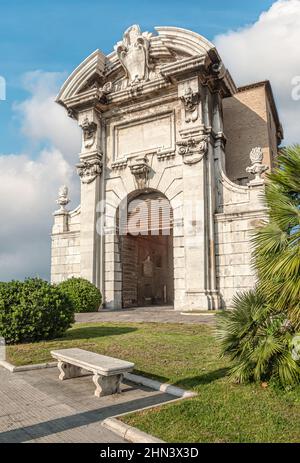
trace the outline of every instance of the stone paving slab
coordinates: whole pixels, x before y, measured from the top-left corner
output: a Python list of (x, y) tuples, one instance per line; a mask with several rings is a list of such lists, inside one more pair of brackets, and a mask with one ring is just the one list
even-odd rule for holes
[(129, 309), (115, 310), (116, 311), (104, 309), (99, 312), (91, 313), (80, 313), (76, 314), (76, 322), (80, 323), (99, 322), (134, 322), (171, 323), (196, 324), (202, 324), (215, 325), (215, 316), (214, 312), (203, 313), (199, 314), (183, 314), (168, 306), (159, 307), (155, 306), (156, 307), (133, 308)]
[(122, 394), (98, 398), (94, 396), (94, 386), (90, 375), (63, 381), (58, 381), (58, 370), (54, 368), (16, 373), (12, 373), (0, 367), (0, 443), (35, 442), (65, 442), (74, 443), (93, 442), (104, 443), (125, 442), (120, 437), (103, 427), (100, 423), (106, 418), (123, 413), (131, 412), (140, 408), (159, 404), (175, 398), (170, 395), (128, 382), (122, 385)]

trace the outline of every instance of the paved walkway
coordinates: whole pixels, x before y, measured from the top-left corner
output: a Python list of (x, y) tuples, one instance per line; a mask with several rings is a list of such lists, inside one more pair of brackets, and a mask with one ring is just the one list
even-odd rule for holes
[(124, 442), (121, 438), (101, 425), (101, 421), (108, 417), (118, 414), (130, 412), (149, 405), (156, 405), (174, 398), (168, 394), (155, 391), (127, 382), (123, 386), (123, 392), (119, 395), (97, 398), (93, 395), (94, 387), (90, 375), (65, 381), (58, 381), (58, 368), (53, 368), (16, 373), (11, 373), (0, 367), (0, 443), (37, 442), (65, 442), (70, 443), (81, 442), (109, 443)]
[(110, 310), (104, 309), (99, 312), (93, 313), (84, 313), (76, 314), (76, 321), (85, 323), (90, 322), (144, 322), (173, 323), (196, 324), (206, 324), (213, 325), (215, 322), (215, 317), (214, 313), (190, 314), (183, 314), (168, 306), (158, 307), (135, 308), (118, 310)]

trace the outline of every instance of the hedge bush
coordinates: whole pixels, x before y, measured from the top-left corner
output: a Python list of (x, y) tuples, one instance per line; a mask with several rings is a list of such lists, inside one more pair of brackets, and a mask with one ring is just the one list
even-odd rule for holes
[(93, 312), (98, 311), (102, 300), (102, 296), (101, 293), (97, 287), (86, 279), (73, 277), (58, 284), (59, 289), (66, 294), (72, 303), (75, 312)]
[(74, 321), (74, 310), (67, 297), (60, 289), (41, 279), (37, 278), (30, 278), (23, 282), (19, 281), (5, 282), (0, 282), (0, 336), (4, 337), (7, 344), (26, 342), (31, 342), (51, 339), (62, 336)]

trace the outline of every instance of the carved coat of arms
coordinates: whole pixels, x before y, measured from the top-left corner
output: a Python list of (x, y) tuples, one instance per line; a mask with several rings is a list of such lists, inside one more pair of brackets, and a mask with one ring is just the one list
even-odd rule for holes
[(148, 38), (142, 34), (138, 25), (134, 25), (125, 31), (122, 42), (118, 42), (115, 48), (119, 58), (125, 70), (130, 85), (135, 84), (148, 79), (149, 71), (148, 56), (149, 58), (149, 47), (150, 43)]

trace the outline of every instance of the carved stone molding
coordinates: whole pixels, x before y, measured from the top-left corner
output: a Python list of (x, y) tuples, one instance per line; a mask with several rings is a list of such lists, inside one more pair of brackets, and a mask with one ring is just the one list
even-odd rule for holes
[(199, 92), (195, 92), (194, 93), (190, 86), (185, 89), (184, 95), (180, 97), (182, 102), (183, 102), (185, 110), (185, 120), (188, 124), (190, 122), (194, 122), (198, 119), (199, 111), (199, 103), (200, 97)]
[(126, 73), (128, 84), (133, 85), (133, 86), (143, 81), (148, 80), (149, 76), (149, 56), (150, 38), (151, 34), (146, 33), (142, 34), (139, 25), (133, 25), (125, 31), (122, 42), (118, 42), (115, 48), (120, 61)]
[(203, 135), (199, 138), (191, 137), (176, 143), (178, 147), (178, 152), (183, 158), (184, 164), (191, 165), (195, 164), (201, 161), (206, 154), (208, 149), (208, 137), (205, 135)]
[(143, 189), (147, 186), (148, 176), (150, 169), (147, 159), (145, 156), (141, 156), (134, 159), (131, 163), (129, 167), (131, 172), (134, 176), (137, 184), (138, 189)]
[(137, 97), (142, 93), (143, 89), (143, 85), (139, 82), (134, 82), (130, 85), (129, 90), (129, 92), (132, 98), (133, 97)]
[(87, 160), (83, 160), (79, 163), (76, 165), (77, 169), (77, 172), (81, 179), (82, 183), (87, 184), (91, 183), (95, 180), (97, 176), (101, 175), (102, 169), (102, 163), (101, 156), (98, 155), (92, 159)]
[(157, 159), (160, 161), (168, 160), (173, 158), (175, 157), (176, 153), (175, 149), (168, 151), (158, 149), (157, 152)]
[(262, 163), (263, 159), (263, 152), (261, 147), (256, 147), (251, 150), (250, 155), (251, 166), (247, 167), (246, 170), (248, 173), (252, 174), (256, 177), (255, 178), (249, 182), (249, 185), (256, 185), (261, 184), (265, 181), (262, 178), (262, 174), (270, 168)]
[(127, 158), (122, 158), (124, 159), (115, 160), (111, 165), (112, 169), (115, 170), (121, 170), (126, 168), (128, 163)]
[(73, 119), (76, 119), (76, 115), (74, 110), (72, 108), (68, 108), (67, 111), (68, 116)]
[(89, 121), (88, 117), (86, 116), (81, 125), (81, 127), (83, 131), (83, 139), (84, 147), (87, 149), (91, 149), (93, 146), (96, 140), (97, 125), (94, 121)]
[(99, 102), (106, 105), (108, 102), (108, 95), (112, 92), (113, 88), (113, 85), (111, 81), (107, 81), (102, 87), (98, 89), (98, 98)]

